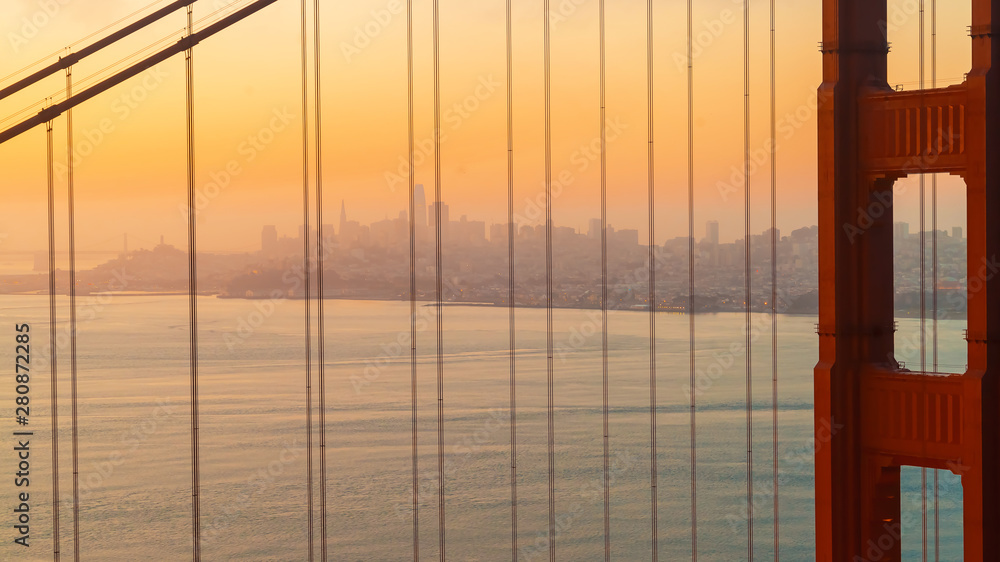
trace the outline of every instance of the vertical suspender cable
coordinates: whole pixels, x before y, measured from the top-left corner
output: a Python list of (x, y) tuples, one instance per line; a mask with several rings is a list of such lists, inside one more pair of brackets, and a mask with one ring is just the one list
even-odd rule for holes
[(654, 111), (653, 22), (653, 0), (647, 0), (647, 68), (648, 160), (648, 228), (649, 232), (648, 263), (649, 341), (650, 348), (649, 369), (650, 430), (650, 498), (651, 522), (651, 540), (652, 560), (656, 562), (658, 558), (658, 512), (657, 501), (658, 489), (656, 404), (656, 347), (655, 326), (657, 307), (655, 284), (656, 258), (655, 225), (655, 188)]
[(745, 269), (746, 327), (746, 401), (747, 481), (746, 502), (747, 506), (748, 560), (752, 560), (754, 552), (753, 470), (753, 432), (752, 351), (752, 264), (751, 211), (750, 98), (750, 65), (749, 58), (750, 36), (750, 23), (749, 0), (744, 0), (744, 36), (743, 53), (744, 75), (744, 130), (745, 224)]
[[(73, 110), (69, 109), (66, 114), (67, 118), (67, 176), (69, 264), (70, 332), (71, 394), (72, 467), (73, 484), (74, 560), (80, 560), (80, 549), (79, 522), (80, 518), (79, 501), (78, 407), (77, 350), (76, 272), (75, 219), (75, 195), (73, 141)], [(72, 66), (66, 69), (66, 92), (67, 100), (72, 94)]]
[(606, 68), (606, 35), (605, 0), (600, 0), (599, 8), (600, 28), (600, 101), (601, 173), (600, 186), (601, 208), (601, 269), (602, 359), (603, 476), (604, 505), (603, 510), (605, 562), (611, 562), (610, 522), (610, 440), (609, 417), (609, 355), (608, 322), (608, 267), (607, 230), (608, 226), (607, 207), (607, 173)]
[[(925, 207), (925, 178), (920, 177), (920, 229), (920, 250), (921, 254), (920, 261), (920, 311), (921, 349), (920, 354), (921, 372), (926, 372), (926, 297), (925, 293), (926, 289), (926, 258)], [(927, 549), (928, 545), (927, 536), (928, 527), (927, 506), (927, 468), (921, 468), (921, 513), (922, 561), (927, 562)]]
[(439, 561), (444, 562), (446, 558), (446, 532), (444, 456), (444, 353), (443, 308), (443, 202), (441, 190), (441, 126), (440, 93), (440, 16), (438, 0), (433, 0), (433, 66), (434, 90), (435, 199), (435, 263), (436, 285), (436, 339), (437, 399), (438, 507)]
[(544, 0), (544, 149), (546, 221), (545, 234), (546, 258), (546, 325), (547, 347), (547, 432), (548, 476), (548, 541), (550, 561), (554, 561), (556, 554), (555, 474), (554, 395), (554, 348), (553, 331), (554, 327), (553, 306), (553, 256), (551, 144), (551, 80), (550, 71), (551, 57), (550, 34), (550, 0)]
[(307, 6), (307, 0), (301, 0), (301, 57), (302, 153), (303, 209), (303, 257), (304, 279), (304, 317), (306, 384), (306, 472), (307, 494), (307, 538), (308, 560), (313, 561), (315, 552), (314, 519), (313, 464), (312, 405), (311, 297), (311, 267), (309, 233), (310, 218), (309, 163), (308, 80)]
[(60, 561), (60, 511), (58, 446), (59, 438), (58, 404), (57, 333), (55, 262), (55, 192), (54, 161), (53, 122), (49, 120), (46, 124), (47, 154), (48, 210), (48, 254), (49, 276), (49, 332), (50, 376), (52, 455), (52, 491), (53, 549), (53, 561)]
[[(325, 249), (323, 226), (322, 128), (321, 61), (320, 1), (315, 0), (313, 17), (314, 65), (315, 146), (316, 190), (316, 245), (317, 265), (316, 269), (317, 289), (317, 359), (320, 448), (320, 484), (321, 560), (328, 561), (327, 538), (327, 496), (326, 444), (325, 341), (325, 328), (324, 307), (325, 289), (324, 285)], [(308, 237), (309, 233), (305, 231), (304, 236)]]
[(419, 484), (418, 461), (418, 417), (417, 384), (416, 275), (416, 219), (415, 186), (414, 142), (413, 30), (412, 17), (413, 13), (412, 0), (407, 0), (407, 65), (408, 139), (409, 203), (409, 268), (410, 336), (411, 414), (411, 432), (412, 538), (412, 554), (415, 562), (419, 560)]
[(687, 26), (687, 161), (688, 201), (688, 299), (687, 308), (689, 323), (689, 392), (690, 408), (689, 412), (690, 438), (690, 487), (691, 547), (692, 561), (697, 562), (698, 541), (697, 526), (697, 410), (696, 375), (696, 330), (694, 289), (695, 281), (694, 268), (695, 264), (694, 253), (695, 247), (694, 238), (694, 94), (693, 35), (693, 0), (687, 0), (686, 12)]
[[(938, 216), (937, 212), (938, 198), (938, 189), (937, 174), (931, 175), (932, 221), (932, 279), (934, 290), (932, 296), (932, 336), (933, 370), (937, 373), (939, 369), (938, 340), (938, 322), (939, 318), (937, 289), (939, 278), (938, 245)], [(937, 88), (937, 0), (931, 0), (931, 88)], [(939, 484), (939, 471), (935, 470), (933, 481), (934, 531), (934, 556), (935, 562), (939, 560), (940, 553)]]
[[(920, 278), (919, 282), (920, 294), (920, 356), (921, 372), (926, 372), (926, 226), (925, 221), (926, 209), (926, 186), (925, 175), (921, 174), (919, 181), (920, 245)], [(921, 518), (922, 560), (926, 562), (928, 553), (927, 480), (927, 468), (921, 468)], [(925, 4), (924, 0), (919, 1), (919, 87), (922, 92), (925, 85)], [(921, 98), (920, 117), (918, 121), (918, 127), (928, 117), (924, 108), (923, 98)], [(925, 136), (918, 131), (917, 139), (921, 139)], [(925, 146), (920, 149), (922, 153), (926, 150)]]
[[(186, 116), (188, 223), (188, 240), (190, 352), (190, 389), (191, 409), (190, 416), (191, 448), (192, 528), (193, 550), (193, 560), (197, 562), (201, 560), (200, 503), (200, 465), (198, 379), (197, 261), (196, 201), (195, 184), (194, 113), (194, 86), (193, 47), (186, 50)], [(187, 33), (189, 37), (193, 32), (193, 22), (192, 5), (187, 5)]]
[(508, 254), (508, 321), (510, 357), (510, 401), (509, 405), (510, 425), (510, 445), (511, 465), (510, 469), (511, 517), (511, 550), (512, 562), (517, 562), (518, 553), (517, 478), (516, 368), (515, 284), (515, 248), (514, 243), (516, 231), (514, 221), (514, 166), (513, 143), (513, 61), (512, 6), (511, 0), (506, 1), (507, 96), (507, 152)]
[(779, 241), (777, 226), (777, 151), (775, 147), (776, 139), (776, 9), (775, 0), (770, 0), (770, 131), (771, 205), (770, 213), (771, 223), (770, 257), (771, 267), (771, 294), (770, 298), (771, 328), (772, 407), (773, 511), (773, 539), (774, 557), (776, 562), (780, 559), (779, 506), (779, 454), (778, 431), (778, 350), (777, 305), (778, 296), (777, 283), (777, 245)]

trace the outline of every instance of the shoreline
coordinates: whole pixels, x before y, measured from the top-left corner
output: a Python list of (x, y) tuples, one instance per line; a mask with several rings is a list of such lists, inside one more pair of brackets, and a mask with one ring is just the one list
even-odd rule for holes
[[(326, 296), (323, 300), (341, 300), (363, 302), (390, 302), (409, 303), (408, 299), (368, 297), (356, 297)], [(473, 302), (452, 302), (441, 303), (443, 307), (509, 308), (507, 303)], [(649, 308), (645, 306), (635, 307), (609, 307), (608, 310), (612, 312), (626, 312), (649, 313)], [(261, 300), (272, 300), (272, 297), (245, 297), (216, 294), (216, 298), (225, 299), (254, 301)], [(745, 308), (735, 310), (708, 310), (696, 311), (694, 315), (711, 314), (724, 314), (745, 313)], [(574, 306), (555, 305), (553, 309), (566, 310), (601, 310), (600, 306)], [(688, 315), (686, 308), (666, 308), (660, 307), (657, 312), (671, 314)], [(515, 309), (545, 309), (547, 305), (541, 304), (516, 304)], [(790, 316), (815, 316), (819, 312), (778, 312), (779, 315)], [(419, 305), (425, 307), (436, 306), (436, 302), (432, 300), (418, 300)], [(283, 297), (282, 300), (302, 301), (304, 297), (296, 296), (294, 297)], [(770, 314), (769, 310), (753, 312), (757, 314)]]
[[(78, 297), (145, 297), (188, 296), (187, 291), (133, 291), (131, 292), (104, 292), (78, 293)], [(408, 303), (408, 299), (397, 298), (326, 296), (325, 301), (389, 302)], [(247, 301), (276, 300), (271, 297), (256, 297), (234, 296), (212, 291), (199, 292), (200, 297), (211, 297), (228, 300), (243, 300)], [(506, 303), (473, 302), (443, 302), (442, 307), (507, 308)], [(694, 315), (729, 314), (745, 314), (745, 309), (733, 310), (706, 310), (696, 311)], [(649, 308), (641, 305), (636, 307), (609, 307), (609, 311), (622, 312), (649, 313)], [(778, 315), (792, 317), (816, 317), (819, 311), (799, 312), (779, 312)], [(564, 310), (601, 310), (600, 306), (564, 306), (556, 305), (553, 309)], [(1, 296), (47, 296), (47, 291), (29, 291), (18, 293), (5, 293)], [(686, 308), (659, 308), (658, 313), (688, 315)], [(515, 309), (546, 309), (545, 304), (516, 304)], [(897, 318), (919, 318), (919, 312), (897, 312)], [(421, 307), (437, 306), (434, 300), (418, 300)], [(301, 295), (277, 299), (297, 301), (305, 300)], [(770, 310), (761, 310), (752, 312), (756, 314), (770, 314)], [(957, 315), (952, 319), (961, 320), (967, 318), (963, 315)], [(60, 296), (68, 296), (68, 293), (59, 293)]]

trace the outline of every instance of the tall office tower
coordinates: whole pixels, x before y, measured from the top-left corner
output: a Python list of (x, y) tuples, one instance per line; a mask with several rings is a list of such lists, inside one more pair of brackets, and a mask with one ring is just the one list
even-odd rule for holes
[(441, 209), (441, 220), (442, 238), (445, 239), (447, 238), (448, 227), (450, 222), (449, 211), (448, 205), (441, 202), (435, 202), (427, 207), (428, 211), (427, 216), (427, 221), (431, 226), (435, 225), (437, 209), (439, 205)]
[(589, 220), (588, 227), (588, 231), (587, 236), (591, 239), (600, 239), (601, 237), (602, 223), (601, 219), (595, 219), (593, 218)]
[(719, 244), (720, 237), (719, 234), (719, 222), (714, 220), (706, 222), (706, 242), (709, 244), (714, 246)]
[(426, 228), (428, 225), (427, 215), (422, 210), (427, 208), (424, 187), (421, 183), (415, 186), (414, 194), (415, 210), (415, 220), (417, 228)]
[(896, 222), (893, 229), (894, 239), (899, 240), (906, 240), (909, 236), (909, 224), (905, 222)]
[(963, 239), (963, 228), (961, 227), (953, 227), (952, 230), (952, 237), (956, 239)]

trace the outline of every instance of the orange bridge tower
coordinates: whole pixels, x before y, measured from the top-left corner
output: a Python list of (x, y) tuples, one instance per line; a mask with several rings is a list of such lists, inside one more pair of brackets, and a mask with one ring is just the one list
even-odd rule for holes
[[(887, 4), (879, 0), (823, 0), (823, 83), (819, 90), (819, 197), (820, 259), (819, 362), (815, 369), (817, 559), (821, 562), (900, 561), (900, 467), (911, 466), (950, 470), (962, 477), (965, 559), (972, 562), (1000, 557), (1000, 270), (1000, 94), (1000, 50), (992, 32), (993, 14), (1000, 14), (1000, 0), (972, 0), (972, 67), (963, 85), (898, 93), (887, 85)], [(968, 195), (968, 371), (962, 374), (914, 373), (901, 368), (894, 357), (893, 270), (893, 183), (906, 175), (946, 173), (964, 177)]]

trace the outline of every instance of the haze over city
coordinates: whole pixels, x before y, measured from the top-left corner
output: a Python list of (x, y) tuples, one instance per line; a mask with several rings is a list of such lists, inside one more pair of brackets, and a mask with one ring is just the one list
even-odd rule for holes
[[(275, 224), (286, 231), (299, 225), (301, 108), (296, 94), (298, 68), (283, 62), (297, 56), (298, 19), (295, 6), (281, 3), (269, 8), (269, 17), (248, 20), (230, 31), (232, 41), (207, 41), (198, 49), (196, 99), (200, 248), (223, 251), (250, 249), (258, 237), (257, 224)], [(351, 200), (353, 215), (366, 224), (384, 218), (387, 209), (406, 208), (406, 25), (400, 2), (368, 0), (337, 4), (323, 23), (324, 41), (324, 174), (330, 193), (324, 214), (335, 219), (340, 199)], [(183, 97), (183, 59), (171, 59), (76, 109), (77, 203), (81, 248), (129, 232), (138, 238), (180, 240), (184, 235)], [(455, 210), (491, 222), (504, 221), (506, 163), (502, 3), (451, 3), (442, 10), (442, 192)], [(695, 180), (697, 221), (718, 220), (723, 242), (743, 237), (742, 138), (730, 133), (742, 117), (742, 81), (738, 58), (742, 21), (740, 2), (708, 0), (696, 3)], [(559, 224), (584, 229), (599, 207), (597, 43), (597, 1), (569, 0), (553, 5), (553, 121), (554, 217)], [(815, 91), (819, 80), (819, 2), (785, 2), (779, 11), (778, 92), (779, 228), (786, 232), (815, 224)], [(636, 228), (645, 240), (645, 90), (633, 86), (644, 78), (643, 1), (617, 1), (608, 21), (609, 221), (621, 228)], [(686, 235), (686, 176), (684, 135), (685, 89), (683, 2), (656, 6), (657, 239)], [(514, 64), (515, 203), (525, 217), (543, 194), (540, 3), (524, 0), (513, 1)], [(136, 10), (143, 2), (120, 0), (102, 3), (98, 14), (84, 2), (67, 3), (32, 35), (31, 17), (41, 9), (33, 1), (19, 0), (0, 6), (9, 53), (0, 59), (0, 76), (9, 74), (91, 32)], [(12, 140), (1, 154), (5, 248), (31, 251), (44, 232), (45, 172), (42, 129)], [(762, 31), (752, 53), (753, 232), (766, 229), (769, 219), (766, 42)], [(429, 9), (415, 9), (416, 182), (433, 186), (433, 164)], [(917, 19), (909, 2), (890, 2), (890, 83), (914, 88)], [(940, 84), (957, 83), (968, 66), (966, 30), (970, 7), (963, 2), (939, 14)], [(148, 35), (125, 40), (122, 51), (146, 47), (150, 37), (177, 32), (184, 23), (181, 13), (151, 27)], [(54, 77), (5, 101), (10, 108), (24, 107), (61, 87), (61, 78)], [(97, 72), (121, 56), (98, 54), (74, 68), (80, 78)], [(958, 204), (941, 208), (941, 224), (964, 225), (964, 209)], [(941, 177), (943, 193), (959, 194), (960, 180)], [(752, 25), (766, 25), (766, 4), (751, 12)], [(916, 224), (915, 205), (907, 205), (898, 219)], [(65, 151), (56, 151), (57, 164), (66, 162)]]
[[(414, 226), (419, 299), (432, 300), (436, 216), (441, 213), (447, 302), (506, 306), (508, 285), (501, 273), (507, 269), (509, 224), (493, 223), (454, 212), (448, 203), (429, 202), (425, 185), (416, 184)], [(342, 299), (408, 300), (408, 273), (410, 222), (407, 209), (366, 225), (356, 219), (343, 199), (337, 221), (323, 225), (327, 297)], [(201, 287), (205, 294), (234, 298), (269, 299), (304, 298), (301, 270), (304, 229), (280, 229), (275, 225), (263, 225), (255, 247), (239, 251), (201, 253)], [(159, 243), (128, 247), (127, 233), (116, 257), (102, 252), (90, 260), (97, 266), (80, 271), (82, 293), (99, 293), (115, 290), (173, 293), (184, 289), (186, 281), (186, 253), (161, 237)], [(709, 220), (695, 240), (696, 312), (739, 312), (746, 304), (742, 264), (745, 260), (744, 240), (721, 241), (719, 221)], [(555, 304), (562, 307), (599, 308), (599, 294), (601, 220), (593, 217), (584, 229), (553, 224), (553, 242), (559, 252), (554, 261)], [(815, 314), (818, 304), (818, 243), (816, 226), (801, 228), (776, 237), (782, 313)], [(608, 225), (611, 298), (615, 309), (648, 309), (646, 270), (649, 257), (648, 241), (641, 239), (638, 230)], [(530, 217), (515, 217), (516, 304), (523, 306), (545, 306), (544, 214), (532, 213)], [(655, 242), (657, 276), (658, 310), (685, 311), (687, 304), (688, 237), (679, 236)], [(919, 312), (919, 231), (912, 232), (909, 222), (894, 223), (897, 310), (905, 317)], [(962, 226), (939, 231), (939, 290), (949, 294), (963, 292), (966, 287), (966, 244)], [(22, 255), (20, 270), (0, 276), (0, 293), (35, 293), (47, 287), (46, 275), (26, 271), (29, 256), (37, 273), (47, 269), (47, 253), (39, 250), (32, 256)], [(770, 231), (752, 235), (754, 309), (766, 310), (770, 296)], [(317, 228), (310, 227), (309, 246), (316, 248)], [(964, 315), (965, 307), (952, 305), (949, 312)], [(66, 290), (61, 280), (56, 288)]]

